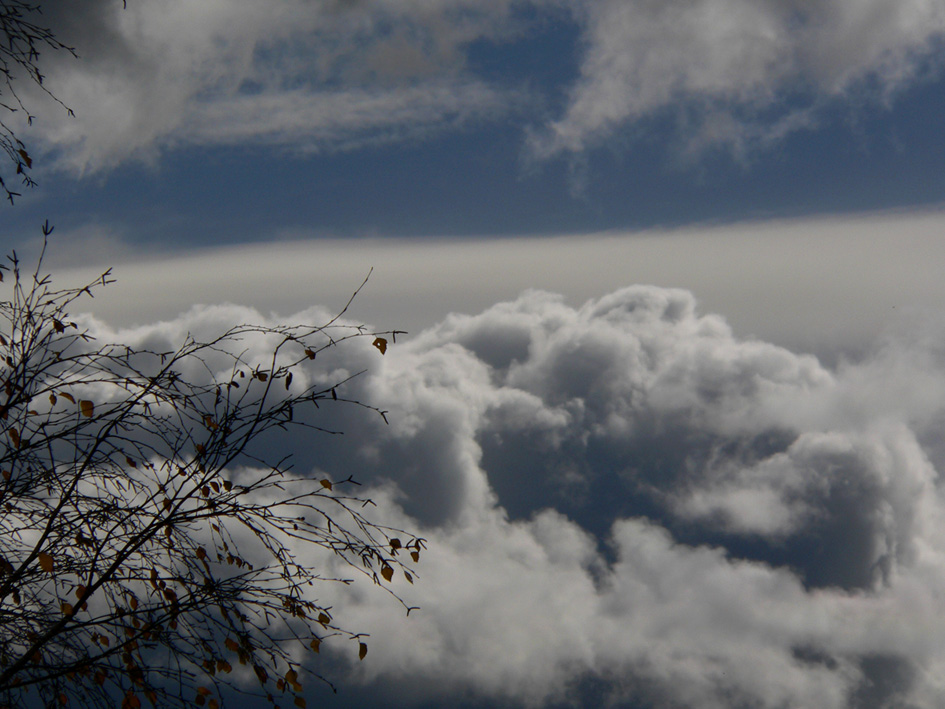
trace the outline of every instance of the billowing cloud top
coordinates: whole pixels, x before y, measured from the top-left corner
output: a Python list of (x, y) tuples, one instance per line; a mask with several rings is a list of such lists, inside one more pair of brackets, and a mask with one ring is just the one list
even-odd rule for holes
[[(617, 704), (621, 706), (778, 707), (941, 706), (945, 699), (943, 635), (945, 564), (945, 509), (937, 470), (945, 459), (940, 437), (945, 397), (942, 333), (933, 329), (861, 362), (828, 370), (813, 358), (762, 342), (735, 338), (722, 317), (701, 314), (688, 291), (635, 285), (574, 308), (549, 292), (532, 291), (473, 316), (452, 316), (381, 357), (366, 344), (312, 364), (339, 372), (368, 369), (346, 393), (390, 410), (390, 425), (336, 408), (328, 422), (347, 431), (343, 438), (288, 434), (278, 445), (295, 453), (297, 471), (356, 476), (371, 488), (381, 518), (429, 538), (416, 586), (394, 580), (417, 611), (407, 619), (362, 586), (336, 590), (349, 622), (371, 632), (371, 659), (351, 670), (347, 685), (367, 687), (361, 706), (408, 706), (456, 699), (529, 706)], [(92, 322), (100, 338), (153, 343), (263, 316), (234, 306), (197, 307), (176, 320), (121, 333)], [(291, 319), (316, 321), (327, 313), (312, 309)]]
[[(427, 2), (360, 0), (321, 2), (286, 0), (261, 5), (250, 0), (191, 3), (180, 0), (122, 3), (98, 0), (77, 6), (69, 2), (43, 2), (45, 19), (82, 57), (43, 56), (49, 87), (77, 116), (69, 121), (57, 106), (44, 111), (38, 128), (48, 145), (60, 149), (62, 166), (81, 171), (106, 169), (130, 158), (150, 159), (172, 146), (260, 143), (305, 152), (413, 138), (472, 122), (514, 117), (528, 133), (527, 152), (534, 159), (577, 153), (644, 119), (669, 115), (683, 127), (687, 150), (723, 143), (738, 152), (813, 124), (825, 103), (853, 95), (882, 99), (939, 68), (945, 13), (940, 3), (917, 0), (787, 0), (671, 0), (664, 2), (612, 0), (438, 0)], [(563, 106), (528, 77), (485, 72), (472, 55), (514, 45), (550, 22), (574, 26), (580, 37), (578, 44), (526, 50), (572, 54), (576, 78), (556, 77), (554, 96), (564, 92)], [(40, 106), (42, 95), (25, 97)]]

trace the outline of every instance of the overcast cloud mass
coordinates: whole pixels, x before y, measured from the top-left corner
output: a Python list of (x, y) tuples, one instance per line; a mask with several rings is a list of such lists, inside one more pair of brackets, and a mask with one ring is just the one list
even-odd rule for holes
[[(526, 707), (936, 709), (945, 705), (945, 451), (945, 291), (941, 274), (945, 195), (941, 119), (945, 106), (945, 2), (934, 0), (133, 0), (43, 1), (43, 19), (80, 55), (42, 54), (46, 85), (76, 116), (24, 81), (16, 85), (36, 118), (4, 113), (29, 147), (38, 183), (4, 213), (4, 246), (28, 253), (45, 218), (57, 226), (49, 262), (59, 283), (88, 282), (78, 271), (118, 262), (114, 300), (96, 298), (82, 320), (101, 341), (168, 346), (243, 322), (325, 322), (372, 266), (377, 268), (363, 299), (377, 326), (411, 329), (385, 356), (357, 343), (309, 365), (313, 376), (362, 371), (345, 393), (389, 411), (389, 426), (359, 410), (334, 409), (324, 423), (344, 437), (289, 432), (278, 444), (300, 474), (359, 479), (376, 502), (378, 519), (428, 539), (415, 585), (394, 579), (414, 614), (364, 584), (320, 590), (351, 626), (370, 633), (368, 658), (358, 663), (346, 646), (322, 653), (319, 669), (341, 685), (339, 697), (311, 686), (309, 707)], [(266, 356), (265, 344), (247, 339), (245, 359)]]

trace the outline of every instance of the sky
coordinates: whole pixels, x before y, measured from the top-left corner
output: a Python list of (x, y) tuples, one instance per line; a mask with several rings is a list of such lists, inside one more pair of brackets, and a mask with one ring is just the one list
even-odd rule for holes
[(945, 239), (945, 4), (937, 0), (284, 0), (260, 4), (251, 0), (42, 2), (44, 21), (78, 53), (44, 52), (45, 85), (61, 105), (25, 81), (17, 89), (35, 118), (3, 114), (29, 149), (38, 185), (1, 210), (3, 247), (35, 257), (44, 219), (55, 225), (47, 263), (59, 283), (82, 283), (111, 266), (118, 281), (86, 303), (88, 328), (102, 340), (132, 343), (243, 322), (306, 322), (331, 317), (370, 273), (347, 318), (410, 332), (384, 355), (351, 346), (351, 394), (389, 411), (390, 424), (340, 412), (341, 439), (286, 434), (299, 471), (360, 479), (378, 502), (379, 519), (423, 535), (429, 542), (415, 585), (402, 589), (412, 615), (364, 587), (328, 589), (350, 623), (370, 633), (370, 656), (360, 663), (342, 648), (323, 659), (341, 693), (309, 696), (337, 707), (719, 707), (929, 708), (945, 705), (945, 447)]

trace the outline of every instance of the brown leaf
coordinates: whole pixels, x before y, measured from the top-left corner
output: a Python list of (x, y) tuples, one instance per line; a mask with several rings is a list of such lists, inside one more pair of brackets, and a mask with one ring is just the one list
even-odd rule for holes
[(28, 169), (32, 167), (32, 160), (26, 150), (21, 148), (17, 151), (20, 156)]
[(294, 702), (295, 705), (301, 709), (305, 709), (306, 705), (306, 702), (304, 698), (300, 696), (296, 696)]
[(89, 400), (81, 400), (77, 403), (79, 403), (80, 410), (83, 416), (87, 418), (93, 417), (94, 413), (94, 403)]
[(37, 557), (42, 570), (48, 573), (52, 571), (54, 566), (53, 559), (48, 553), (40, 552)]
[(391, 582), (394, 573), (393, 568), (386, 564), (381, 568), (381, 575), (386, 581)]
[(67, 616), (70, 616), (74, 614), (74, 610), (73, 605), (67, 602), (62, 602), (61, 607), (62, 613)]
[(321, 640), (315, 637), (310, 644), (311, 649), (318, 654), (320, 652), (320, 648)]
[(330, 480), (326, 479), (323, 479), (319, 481), (323, 488), (330, 490), (332, 489), (332, 484)]
[(308, 359), (313, 360), (315, 359), (316, 355), (316, 354), (313, 350), (309, 349), (305, 349), (304, 352)]
[(70, 394), (66, 392), (61, 392), (60, 394), (61, 396), (69, 401), (74, 404), (76, 403), (76, 399)]
[(19, 448), (21, 440), (20, 435), (18, 430), (14, 428), (10, 428), (8, 431), (8, 434), (15, 448)]
[(366, 644), (362, 643), (359, 643), (359, 660), (363, 660), (365, 658), (368, 649)]

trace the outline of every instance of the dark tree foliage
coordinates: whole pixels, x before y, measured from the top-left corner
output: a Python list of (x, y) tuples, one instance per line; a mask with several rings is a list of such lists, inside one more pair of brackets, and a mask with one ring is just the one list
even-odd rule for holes
[[(40, 54), (47, 50), (63, 50), (75, 56), (75, 51), (58, 40), (53, 32), (42, 23), (40, 4), (18, 0), (0, 0), (0, 103), (1, 115), (22, 112), (26, 117), (27, 123), (31, 124), (34, 118), (16, 91), (16, 82), (25, 78), (34, 83), (55, 100), (44, 84), (44, 77), (39, 68)], [(7, 120), (0, 119), (0, 149), (4, 153), (7, 163), (15, 169), (15, 175), (24, 186), (30, 187), (35, 184), (29, 173), (32, 166), (32, 160), (24, 144), (17, 136)], [(0, 169), (0, 188), (11, 203), (18, 194), (10, 183), (12, 178)]]
[(304, 708), (301, 682), (305, 676), (320, 676), (316, 657), (324, 642), (351, 643), (351, 653), (365, 658), (365, 637), (341, 625), (333, 608), (314, 600), (325, 582), (352, 582), (333, 567), (360, 573), (389, 592), (396, 572), (412, 584), (410, 565), (419, 561), (423, 540), (371, 522), (366, 501), (350, 493), (354, 480), (312, 479), (292, 472), (290, 462), (271, 452), (281, 430), (300, 426), (323, 432), (305, 412), (320, 406), (356, 405), (383, 417), (384, 411), (344, 397), (344, 381), (328, 381), (314, 369), (314, 359), (352, 339), (370, 338), (382, 355), (396, 332), (376, 333), (334, 319), (321, 326), (237, 326), (204, 341), (189, 336), (170, 352), (97, 342), (67, 314), (75, 302), (110, 282), (110, 273), (81, 288), (56, 289), (40, 267), (26, 273), (14, 254), (2, 268), (9, 291), (0, 307), (0, 706), (142, 706), (221, 705), (228, 686)]

